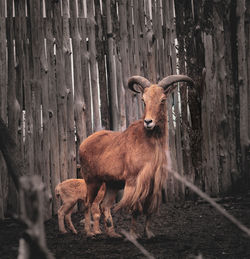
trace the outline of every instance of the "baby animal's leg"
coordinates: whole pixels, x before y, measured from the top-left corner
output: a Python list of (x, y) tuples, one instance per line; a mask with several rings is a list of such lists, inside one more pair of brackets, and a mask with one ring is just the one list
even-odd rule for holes
[(67, 233), (66, 228), (65, 230), (64, 218), (65, 216), (68, 212), (72, 205), (72, 204), (70, 201), (69, 203), (65, 203), (59, 208), (58, 213), (58, 217), (59, 231), (62, 233)]
[(71, 208), (70, 208), (68, 212), (65, 216), (65, 219), (66, 223), (70, 229), (71, 229), (73, 233), (77, 234), (77, 232), (72, 222), (71, 217), (71, 215), (75, 204), (75, 202)]

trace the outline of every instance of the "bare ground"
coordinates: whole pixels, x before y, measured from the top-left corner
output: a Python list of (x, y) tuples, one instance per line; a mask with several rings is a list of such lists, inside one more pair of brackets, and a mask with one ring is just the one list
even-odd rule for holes
[[(143, 234), (143, 217), (138, 224), (138, 232), (143, 235), (138, 241), (142, 245), (152, 254), (157, 258), (193, 258), (198, 255), (202, 255), (203, 258), (250, 258), (250, 238), (243, 233), (208, 204), (201, 202), (188, 202), (162, 205), (159, 215), (156, 215), (153, 221), (152, 229), (156, 236), (148, 241)], [(92, 239), (86, 237), (83, 228), (79, 223), (83, 216), (82, 212), (78, 212), (72, 215), (74, 225), (79, 233), (76, 235), (70, 233), (63, 235), (58, 233), (57, 217), (56, 216), (45, 223), (48, 249), (58, 258), (142, 258), (144, 257), (138, 249), (132, 244), (122, 238), (116, 239), (109, 238), (104, 234)], [(11, 219), (0, 221), (0, 258), (16, 258), (18, 251), (18, 241), (23, 232), (23, 227)], [(250, 228), (250, 195), (225, 198), (220, 200), (221, 205), (236, 217), (243, 223)], [(128, 230), (130, 222), (130, 216), (126, 213), (117, 213), (114, 217), (114, 222), (118, 232), (122, 229)]]

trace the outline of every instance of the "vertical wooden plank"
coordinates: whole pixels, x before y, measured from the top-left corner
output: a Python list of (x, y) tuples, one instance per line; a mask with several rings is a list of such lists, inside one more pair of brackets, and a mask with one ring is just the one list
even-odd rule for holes
[(131, 76), (130, 67), (130, 58), (131, 58), (129, 46), (128, 40), (129, 42), (128, 27), (127, 23), (128, 25), (127, 13), (129, 1), (127, 0), (123, 0), (119, 2), (118, 10), (119, 10), (120, 32), (120, 40), (118, 46), (121, 59), (122, 71), (122, 79), (123, 87), (125, 91), (126, 119), (126, 127), (131, 122), (133, 114), (132, 105), (132, 95), (131, 91), (128, 90), (127, 85), (129, 76)]
[(41, 82), (42, 74), (42, 65), (40, 57), (41, 57), (43, 40), (41, 36), (41, 26), (42, 22), (41, 15), (41, 10), (40, 1), (28, 1), (28, 10), (30, 17), (30, 29), (31, 33), (30, 44), (31, 48), (30, 59), (32, 63), (30, 67), (31, 83), (32, 95), (31, 99), (32, 105), (33, 125), (34, 143), (34, 157), (35, 155), (34, 164), (34, 174), (42, 175), (43, 170), (42, 166), (42, 154), (41, 145), (42, 141), (41, 114), (41, 94), (42, 80)]
[[(51, 148), (50, 144), (50, 136), (49, 101), (49, 85), (48, 62), (46, 50), (45, 45), (46, 44), (45, 39), (45, 31), (44, 24), (45, 26), (43, 15), (43, 8), (46, 9), (46, 7), (42, 5), (46, 2), (42, 0), (40, 0), (40, 25), (41, 51), (40, 55), (41, 69), (41, 94), (42, 116), (42, 138), (41, 142), (42, 154), (42, 179), (48, 193), (50, 196), (52, 192), (51, 187), (51, 183), (50, 160), (50, 156), (49, 152)], [(45, 219), (49, 219), (52, 214), (52, 204), (50, 204), (44, 208), (44, 215)]]
[(111, 17), (112, 9), (115, 8), (115, 4), (113, 0), (107, 0), (106, 3), (107, 26), (107, 30), (108, 50), (107, 60), (108, 66), (108, 75), (109, 89), (111, 112), (111, 121), (112, 129), (117, 131), (119, 128), (119, 122), (118, 103), (117, 92), (116, 75), (114, 59), (114, 41), (113, 39), (114, 35), (112, 21), (113, 14)]
[(158, 16), (159, 16), (157, 8), (157, 4), (156, 1), (152, 1), (152, 25), (154, 40), (153, 48), (155, 63), (156, 76), (155, 80), (156, 82), (159, 81), (160, 77), (159, 71), (160, 73), (159, 62), (159, 54), (158, 50), (159, 30), (157, 23)]
[(53, 13), (54, 5), (51, 1), (46, 1), (46, 48), (47, 52), (48, 74), (48, 98), (49, 96), (48, 102), (49, 126), (48, 124), (49, 131), (49, 135), (50, 149), (49, 153), (50, 157), (50, 165), (51, 187), (52, 195), (53, 199), (52, 206), (53, 213), (57, 213), (58, 207), (59, 209), (59, 204), (56, 203), (56, 199), (54, 191), (56, 186), (60, 181), (60, 165), (59, 150), (58, 125), (57, 106), (56, 71), (56, 57), (54, 51), (54, 44), (55, 42), (53, 33), (54, 29)]
[(1, 75), (0, 80), (0, 114), (2, 118), (6, 123), (7, 121), (7, 70), (6, 49), (6, 27), (5, 6), (5, 1), (1, 1), (0, 4), (0, 71)]
[[(143, 48), (143, 44), (141, 47), (140, 42), (140, 36), (142, 33), (140, 29), (140, 13), (138, 0), (134, 0), (133, 3), (133, 8), (134, 26), (133, 24), (134, 32), (134, 48), (133, 52), (134, 60), (134, 73), (137, 75), (141, 75), (143, 70), (142, 69), (143, 63), (141, 50), (139, 49)], [(143, 106), (141, 101), (141, 97), (139, 94), (135, 97), (137, 97), (137, 119), (141, 117), (143, 112), (143, 110), (142, 112)]]
[[(71, 57), (72, 53), (70, 41), (69, 24), (69, 4), (68, 0), (62, 0), (63, 12), (63, 45), (65, 64), (65, 80), (67, 95), (67, 140), (66, 138), (67, 146), (67, 163), (68, 178), (76, 178), (76, 155), (75, 136), (75, 132), (74, 109), (74, 101), (72, 81), (72, 76)], [(80, 63), (77, 65), (80, 66)]]
[(102, 128), (109, 129), (110, 129), (110, 116), (108, 100), (108, 83), (106, 77), (107, 69), (106, 65), (107, 55), (108, 44), (107, 39), (107, 18), (106, 13), (105, 2), (102, 3), (102, 11), (101, 9), (100, 0), (95, 0), (95, 17), (97, 26), (96, 27), (96, 43), (97, 55), (96, 59), (98, 64), (99, 80), (100, 91), (101, 113)]
[(91, 99), (90, 81), (89, 74), (89, 54), (87, 46), (87, 20), (84, 15), (84, 8), (83, 1), (79, 0), (78, 0), (79, 26), (79, 31), (81, 39), (80, 43), (81, 55), (81, 71), (83, 86), (83, 93), (85, 102), (86, 124), (86, 132), (88, 137), (93, 132), (92, 127), (92, 123), (91, 112), (92, 114)]
[[(118, 51), (119, 51), (118, 55), (120, 59), (118, 63), (121, 64), (121, 68), (117, 68), (122, 70), (117, 73), (121, 73), (122, 79), (122, 80), (118, 85), (120, 88), (118, 95), (118, 99), (123, 99), (125, 103), (124, 104), (119, 101), (120, 105), (120, 112), (123, 104), (125, 110), (125, 114), (124, 115), (121, 111), (121, 118), (120, 116), (121, 121), (124, 121), (124, 123), (122, 122), (121, 128), (126, 127), (127, 125), (127, 115), (131, 113), (131, 107), (126, 106), (126, 104), (131, 103), (132, 99), (131, 98), (131, 94), (127, 88), (128, 78), (130, 75), (129, 59), (128, 40), (127, 18), (127, 0), (124, 0), (120, 1), (118, 6), (119, 16), (119, 25), (120, 31), (119, 29), (120, 34), (119, 36)], [(123, 120), (123, 116), (125, 116), (124, 118)], [(124, 95), (124, 97), (121, 96)]]
[(248, 122), (249, 115), (248, 108), (248, 94), (247, 73), (246, 50), (245, 27), (246, 0), (241, 0), (243, 1), (237, 2), (236, 11), (236, 20), (238, 21), (237, 26), (237, 37), (238, 59), (238, 84), (239, 90), (240, 112), (240, 140), (242, 160), (242, 172), (245, 178), (248, 173), (249, 173), (250, 159), (249, 155), (250, 151), (250, 140), (248, 134), (249, 133)]
[[(128, 47), (130, 71), (130, 76), (135, 75), (134, 56), (134, 43), (133, 22), (133, 14), (132, 16), (133, 10), (133, 0), (127, 0), (127, 21), (128, 41)], [(127, 118), (127, 125), (132, 124), (130, 123), (134, 121), (139, 118), (138, 117), (137, 100), (137, 95), (131, 91), (127, 90), (129, 91), (126, 91), (126, 102)]]
[[(80, 41), (81, 41), (78, 23), (77, 10), (76, 1), (70, 1), (70, 15), (71, 19), (70, 28), (72, 41), (73, 55), (74, 80), (74, 112), (75, 116), (76, 136), (76, 150), (78, 150), (80, 143), (87, 137), (86, 126), (86, 106), (84, 98), (83, 89), (85, 83), (82, 79), (81, 60), (81, 54)], [(79, 162), (78, 157), (76, 162), (80, 163)], [(73, 143), (75, 142), (73, 139)], [(82, 72), (86, 73), (85, 71)]]
[[(20, 107), (19, 103), (17, 99), (16, 90), (16, 76), (14, 58), (15, 60), (14, 43), (14, 35), (13, 12), (13, 5), (12, 1), (7, 1), (7, 23), (6, 30), (7, 38), (8, 54), (7, 52), (8, 60), (8, 87), (7, 91), (8, 119), (8, 126), (10, 133), (12, 136), (14, 141), (18, 144), (18, 129), (20, 117)], [(11, 213), (18, 213), (18, 203), (19, 205), (17, 193), (15, 187), (11, 178), (9, 177), (8, 200), (8, 208)]]
[[(0, 75), (1, 73), (0, 82), (0, 116), (6, 124), (7, 120), (7, 76), (6, 43), (6, 28), (5, 5), (5, 1), (0, 1)], [(1, 173), (0, 180), (0, 219), (4, 219), (4, 213), (6, 210), (6, 200), (7, 192), (6, 188), (8, 188), (7, 182), (7, 170), (4, 159), (1, 152), (0, 153), (0, 169)]]
[[(213, 85), (216, 84), (217, 79), (213, 74), (213, 55), (210, 54), (213, 52), (213, 45), (212, 40), (213, 40), (211, 35), (204, 35), (204, 42), (206, 62), (206, 88), (204, 89), (203, 102), (203, 107), (202, 111), (207, 114), (203, 116), (203, 134), (204, 138), (208, 139), (210, 141), (204, 141), (204, 154), (206, 154), (206, 162), (204, 169), (205, 180), (206, 192), (210, 194), (218, 193), (219, 189), (218, 178), (218, 174), (216, 169), (218, 166), (218, 161), (216, 158), (217, 146), (215, 143), (217, 142), (215, 137), (216, 129), (216, 119), (213, 113), (213, 108), (215, 105), (215, 98), (210, 98), (215, 94)], [(212, 119), (213, 123), (210, 123)], [(216, 17), (216, 22), (218, 22)]]
[(147, 77), (148, 72), (147, 53), (147, 43), (148, 43), (146, 35), (146, 29), (147, 29), (145, 21), (146, 14), (145, 11), (144, 1), (138, 1), (138, 19), (139, 17), (138, 32), (139, 47), (140, 55), (140, 64), (141, 68), (140, 69), (143, 75)]
[(62, 181), (68, 178), (67, 163), (68, 159), (67, 158), (67, 101), (67, 96), (68, 92), (66, 87), (65, 76), (65, 53), (68, 49), (64, 49), (64, 43), (66, 39), (64, 39), (63, 22), (63, 18), (61, 14), (61, 8), (60, 1), (54, 3), (53, 13), (54, 21), (54, 27), (56, 50), (56, 72), (57, 106), (58, 131), (59, 147), (59, 153), (60, 175), (60, 180)]
[(145, 1), (145, 8), (146, 20), (147, 34), (146, 39), (147, 37), (147, 51), (148, 75), (148, 79), (152, 82), (156, 82), (157, 80), (156, 66), (155, 51), (154, 52), (155, 48), (156, 40), (153, 29), (152, 16), (152, 7), (153, 6), (149, 5), (149, 1)]
[[(191, 133), (191, 126), (189, 122), (188, 113), (188, 91), (186, 86), (182, 85), (180, 88), (181, 110), (181, 127), (182, 145), (183, 153), (182, 151), (183, 159), (183, 172), (188, 179), (193, 182), (195, 174), (192, 162), (189, 131)], [(185, 59), (186, 59), (185, 52), (185, 42), (184, 40), (186, 36), (184, 26), (185, 26), (184, 7), (184, 1), (175, 1), (176, 21), (176, 31), (178, 42), (178, 66), (180, 74), (186, 74)]]
[(93, 131), (97, 131), (101, 129), (100, 111), (99, 102), (99, 96), (98, 92), (99, 92), (97, 80), (96, 52), (95, 35), (95, 27), (94, 6), (94, 0), (87, 0), (87, 8), (88, 28), (89, 45), (90, 63), (91, 84), (92, 93), (93, 107)]
[(118, 130), (120, 131), (124, 131), (126, 128), (126, 113), (125, 106), (126, 108), (125, 101), (125, 90), (123, 86), (122, 66), (119, 56), (119, 53), (116, 53), (116, 68), (117, 86), (118, 98), (119, 116), (119, 123)]
[[(121, 32), (122, 29), (124, 33), (124, 29), (127, 24), (121, 24), (125, 22), (124, 21), (124, 14), (122, 14), (123, 17), (120, 17), (120, 9), (119, 5), (123, 3), (120, 3), (116, 2), (116, 7), (114, 4), (112, 11), (112, 15), (114, 27), (115, 37), (115, 46), (114, 50), (115, 58), (116, 78), (117, 92), (118, 103), (119, 119), (119, 123), (118, 130), (123, 132), (126, 128), (126, 106), (125, 95), (125, 91), (123, 83), (122, 66), (122, 61), (121, 52), (122, 50), (124, 55), (124, 51), (121, 48), (121, 43), (122, 39)], [(128, 62), (127, 57), (127, 55), (124, 61), (124, 62)], [(126, 48), (125, 51), (126, 53)], [(127, 74), (126, 77), (128, 76)]]
[[(34, 164), (35, 166), (34, 137), (34, 130), (33, 115), (32, 108), (33, 104), (32, 73), (32, 53), (31, 55), (32, 50), (30, 42), (31, 42), (31, 30), (29, 2), (27, 2), (28, 6), (24, 4), (22, 7), (22, 28), (23, 50), (23, 66), (24, 100), (25, 119), (24, 150), (24, 157), (25, 167), (29, 175), (35, 174)], [(28, 13), (26, 18), (25, 8), (27, 8)]]

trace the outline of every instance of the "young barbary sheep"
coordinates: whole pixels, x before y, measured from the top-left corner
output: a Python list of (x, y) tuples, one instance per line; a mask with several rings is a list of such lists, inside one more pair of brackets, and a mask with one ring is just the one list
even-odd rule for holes
[[(68, 179), (57, 185), (55, 189), (55, 194), (58, 199), (61, 198), (62, 204), (58, 211), (58, 218), (59, 230), (62, 234), (67, 232), (65, 228), (64, 222), (64, 218), (69, 228), (73, 233), (78, 234), (71, 220), (71, 215), (74, 207), (78, 200), (84, 201), (83, 202), (86, 207), (87, 194), (87, 190), (86, 183), (84, 179)], [(105, 193), (105, 184), (103, 184), (100, 189), (92, 205), (91, 210), (93, 218), (98, 222), (94, 227), (94, 234), (100, 234), (101, 232), (99, 225), (99, 219), (101, 214), (99, 206), (101, 201), (102, 201)]]
[(106, 231), (109, 236), (118, 236), (114, 229), (110, 209), (114, 202), (117, 192), (124, 187), (124, 193), (120, 202), (116, 205), (115, 210), (122, 208), (127, 209), (132, 212), (132, 219), (130, 231), (133, 236), (137, 238), (136, 227), (136, 221), (138, 214), (144, 213), (146, 217), (145, 232), (148, 238), (154, 236), (149, 227), (152, 216), (158, 209), (162, 199), (162, 190), (166, 182), (167, 176), (167, 169), (170, 163), (169, 153), (168, 149), (167, 97), (172, 91), (176, 87), (175, 83), (182, 81), (187, 82), (193, 85), (193, 80), (187, 76), (183, 75), (171, 75), (163, 79), (157, 84), (151, 84), (146, 78), (139, 76), (134, 76), (129, 79), (128, 86), (132, 91), (138, 93), (134, 86), (137, 85), (142, 95), (142, 99), (145, 105), (143, 118), (133, 123), (123, 132), (115, 132), (104, 130), (94, 133), (81, 143), (79, 150), (79, 155), (82, 169), (87, 186), (88, 197), (88, 202), (85, 214), (85, 230), (88, 236), (93, 236), (90, 224), (90, 208), (102, 183), (106, 182), (106, 192), (101, 207), (104, 214), (104, 220)]

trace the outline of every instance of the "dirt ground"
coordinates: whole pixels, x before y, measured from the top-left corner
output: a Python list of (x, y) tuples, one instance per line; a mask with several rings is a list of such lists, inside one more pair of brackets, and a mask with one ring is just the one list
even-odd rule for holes
[[(203, 202), (188, 202), (162, 205), (159, 215), (156, 215), (153, 221), (152, 229), (156, 236), (148, 241), (143, 234), (143, 227), (144, 219), (141, 219), (138, 224), (138, 232), (143, 235), (138, 241), (142, 245), (153, 255), (157, 258), (194, 258), (200, 254), (203, 258), (250, 258), (250, 239), (236, 227), (222, 216), (208, 204)], [(58, 233), (57, 217), (56, 216), (45, 223), (48, 249), (54, 254), (56, 258), (132, 258), (142, 258), (144, 257), (138, 249), (132, 244), (123, 238), (115, 239), (109, 238), (103, 234), (95, 238), (86, 238), (83, 228), (79, 222), (83, 217), (83, 213), (77, 212), (72, 217), (79, 234), (75, 235), (70, 233), (63, 235)], [(23, 228), (10, 218), (0, 222), (0, 258), (5, 259), (17, 258), (18, 248), (18, 241), (23, 232)], [(228, 197), (220, 200), (221, 205), (236, 217), (243, 223), (250, 228), (250, 194), (234, 197)], [(114, 217), (114, 222), (118, 232), (122, 229), (128, 230), (130, 222), (130, 216), (126, 213), (117, 213)]]

